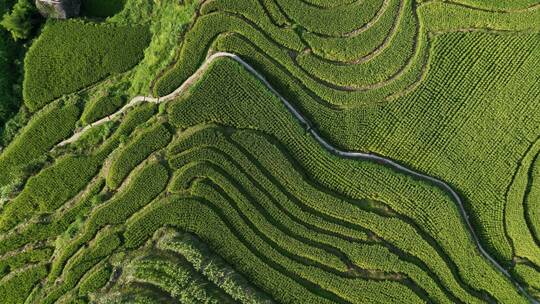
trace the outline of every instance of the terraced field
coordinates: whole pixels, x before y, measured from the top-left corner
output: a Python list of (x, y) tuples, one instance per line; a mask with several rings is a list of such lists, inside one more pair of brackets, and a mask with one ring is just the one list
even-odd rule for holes
[(0, 152), (0, 303), (539, 303), (540, 297), (540, 5), (539, 1), (431, 0), (212, 0), (160, 1), (128, 0), (108, 5), (90, 0), (84, 7), (91, 20), (47, 21), (26, 54), (22, 110), (32, 114), (29, 120)]

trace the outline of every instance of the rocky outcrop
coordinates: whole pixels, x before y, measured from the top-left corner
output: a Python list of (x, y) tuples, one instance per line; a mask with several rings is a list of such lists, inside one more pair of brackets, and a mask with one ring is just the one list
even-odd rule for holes
[(47, 18), (65, 19), (74, 17), (78, 16), (80, 12), (81, 0), (36, 0), (36, 6), (42, 15)]

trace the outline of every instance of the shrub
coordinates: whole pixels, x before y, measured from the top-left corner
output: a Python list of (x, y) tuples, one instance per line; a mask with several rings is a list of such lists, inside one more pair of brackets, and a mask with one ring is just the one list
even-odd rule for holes
[[(150, 30), (152, 34), (152, 40), (149, 46), (145, 51), (144, 59), (139, 64), (134, 74), (131, 78), (131, 91), (147, 95), (157, 75), (160, 74), (174, 62), (177, 53), (181, 46), (179, 42), (183, 37), (188, 27), (188, 25), (195, 17), (196, 8), (200, 1), (198, 0), (188, 0), (184, 1), (172, 0), (163, 0), (158, 2), (147, 2), (153, 5), (152, 9)], [(141, 3), (132, 2), (130, 4), (131, 8), (126, 8), (126, 10), (131, 12), (140, 11)], [(117, 17), (113, 20), (116, 21), (131, 23), (133, 16), (126, 18)], [(136, 9), (132, 8), (136, 5)], [(142, 18), (134, 18), (137, 20)]]
[(33, 3), (29, 0), (18, 0), (10, 13), (6, 13), (0, 23), (5, 29), (11, 33), (13, 39), (17, 40), (22, 39), (26, 39), (30, 36), (33, 26), (32, 16), (37, 12), (36, 8)]
[(103, 143), (111, 134), (114, 131), (115, 123), (114, 121), (109, 121), (98, 126), (94, 127), (87, 131), (82, 134), (81, 137), (74, 142), (70, 144), (70, 149), (79, 155), (84, 154), (88, 154), (95, 150), (99, 148), (101, 143)]
[[(2, 131), (4, 123), (16, 112), (19, 103), (15, 93), (16, 83), (20, 77), (19, 72), (18, 66), (17, 53), (21, 50), (21, 45), (10, 38), (9, 33), (0, 26), (0, 132)], [(4, 12), (8, 10), (10, 0), (0, 0), (0, 19), (4, 13)], [(2, 146), (1, 140), (0, 142), (0, 146)]]
[(122, 122), (118, 128), (110, 138), (106, 140), (102, 147), (100, 147), (97, 153), (98, 157), (102, 159), (108, 156), (118, 145), (123, 139), (131, 134), (131, 133), (138, 125), (143, 123), (148, 120), (151, 116), (155, 114), (157, 106), (152, 103), (144, 103), (133, 108), (128, 111)]

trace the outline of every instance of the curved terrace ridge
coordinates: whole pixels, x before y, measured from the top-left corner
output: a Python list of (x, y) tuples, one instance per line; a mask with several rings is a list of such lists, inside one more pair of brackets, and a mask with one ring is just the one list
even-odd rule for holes
[(507, 270), (496, 261), (483, 247), (469, 219), (469, 215), (463, 205), (463, 201), (457, 192), (447, 183), (439, 179), (413, 170), (402, 165), (391, 159), (382, 156), (367, 152), (344, 151), (337, 148), (320, 136), (313, 126), (304, 115), (300, 112), (276, 90), (270, 84), (263, 75), (237, 55), (226, 52), (216, 52), (206, 58), (204, 62), (186, 81), (170, 94), (161, 97), (143, 96), (136, 96), (127, 104), (115, 113), (88, 125), (57, 145), (57, 147), (69, 144), (77, 140), (83, 133), (92, 128), (112, 120), (120, 116), (130, 108), (140, 103), (146, 102), (157, 103), (157, 104), (173, 100), (183, 93), (194, 83), (199, 79), (213, 62), (221, 58), (229, 58), (239, 63), (249, 72), (265, 85), (274, 95), (280, 99), (287, 109), (306, 129), (323, 148), (332, 153), (341, 157), (373, 161), (386, 165), (396, 170), (434, 184), (438, 187), (443, 189), (452, 196), (453, 200), (458, 204), (460, 214), (478, 250), (483, 257), (491, 263), (494, 268), (512, 282), (516, 287), (531, 303), (538, 304), (540, 303), (531, 296), (528, 293), (521, 284), (514, 279)]

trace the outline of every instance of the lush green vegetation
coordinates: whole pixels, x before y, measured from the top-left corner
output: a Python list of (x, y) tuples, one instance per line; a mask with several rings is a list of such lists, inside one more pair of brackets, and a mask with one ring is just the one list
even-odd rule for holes
[(13, 274), (3, 279), (0, 283), (0, 296), (4, 301), (4, 303), (15, 304), (24, 302), (33, 287), (38, 281), (40, 279), (46, 276), (47, 270), (44, 265), (31, 265), (23, 268), (23, 270)]
[[(23, 40), (35, 33), (38, 38), (25, 40), (24, 106), (5, 127), (0, 154), (0, 303), (526, 303), (540, 297), (540, 187), (540, 110), (540, 32), (540, 5), (537, 0), (496, 1), (478, 0), (432, 1), (394, 0), (241, 0), (83, 1), (82, 18), (49, 21), (35, 31), (24, 1), (0, 2), (13, 33)], [(0, 43), (0, 72), (16, 70), (20, 50), (13, 51), (7, 31)], [(17, 104), (18, 75), (0, 75), (0, 98)], [(370, 152), (387, 158), (347, 154), (344, 150)], [(224, 58), (206, 59), (217, 51), (235, 53)], [(178, 95), (164, 97), (190, 78)]]
[(39, 38), (32, 46), (25, 59), (25, 77), (23, 85), (23, 94), (25, 105), (32, 111), (36, 111), (52, 100), (65, 94), (74, 92), (90, 85), (109, 75), (124, 72), (131, 68), (142, 59), (143, 51), (149, 43), (150, 37), (147, 26), (134, 25), (130, 26), (119, 26), (108, 24), (90, 23), (76, 20), (64, 22), (49, 21)]
[[(425, 4), (416, 12), (411, 12), (408, 2), (401, 2), (400, 16), (398, 20), (390, 17), (396, 8), (396, 3), (389, 1), (387, 7), (373, 26), (349, 36), (339, 36), (337, 32), (320, 34), (305, 29), (299, 32), (306, 41), (304, 51), (292, 44), (293, 39), (286, 45), (282, 43), (271, 24), (265, 23), (265, 16), (250, 17), (258, 11), (250, 6), (235, 6), (226, 1), (206, 3), (201, 10), (204, 14), (187, 35), (177, 66), (157, 82), (156, 93), (165, 94), (195, 68), (206, 53), (196, 41), (209, 41), (204, 45), (238, 54), (263, 73), (279, 91), (306, 111), (323, 135), (339, 146), (354, 150), (373, 151), (400, 161), (449, 182), (462, 191), (470, 203), (468, 207), (484, 244), (504, 263), (510, 263), (512, 250), (504, 229), (503, 210), (506, 203), (505, 191), (517, 161), (535, 135), (536, 115), (526, 122), (510, 112), (515, 107), (526, 109), (538, 98), (533, 89), (538, 78), (525, 76), (538, 59), (538, 34), (489, 33), (449, 34), (426, 41), (425, 29), (435, 33), (461, 28), (482, 28), (527, 30), (536, 25), (535, 17), (540, 11), (536, 7), (500, 16), (445, 4)], [(504, 138), (513, 141), (504, 146), (495, 141), (488, 125), (494, 121), (506, 121), (505, 128), (501, 128), (501, 135), (513, 128), (518, 134)], [(432, 50), (431, 65), (437, 68), (438, 77), (432, 72), (425, 80), (427, 68), (422, 54), (430, 45)], [(490, 119), (485, 119), (485, 113), (472, 116), (465, 113), (476, 113), (477, 105), (489, 103), (486, 108), (497, 108), (489, 113)], [(417, 39), (415, 54), (412, 61), (407, 59), (407, 44)], [(393, 102), (377, 105), (381, 91), (391, 93), (388, 98)], [(447, 11), (459, 13), (468, 17), (450, 19), (440, 17)], [(470, 150), (471, 134), (484, 134), (473, 139), (482, 148)], [(380, 30), (369, 31), (374, 26), (387, 27), (389, 36), (385, 39)], [(490, 77), (495, 70), (512, 71), (501, 77)], [(413, 94), (398, 98), (418, 86), (418, 80), (423, 80), (423, 85)], [(496, 100), (486, 93), (503, 87)], [(302, 16), (292, 16), (299, 11), (291, 9), (290, 17), (299, 24)], [(372, 49), (356, 49), (355, 40), (362, 42), (362, 48), (372, 44)], [(440, 132), (432, 126), (444, 118)], [(297, 1), (290, 1), (282, 6), (305, 5)], [(507, 159), (508, 147), (512, 147), (512, 162)], [(508, 103), (509, 93), (512, 87), (514, 103)], [(245, 24), (257, 23), (259, 32)], [(492, 175), (494, 162), (498, 165), (497, 175)], [(518, 44), (527, 46), (517, 50), (509, 47)], [(396, 123), (396, 117), (404, 117), (402, 123)], [(493, 153), (494, 145), (498, 145), (500, 152)], [(450, 83), (457, 85), (452, 94)], [(473, 177), (467, 173), (474, 166)], [(480, 188), (477, 184), (478, 180), (485, 181)], [(326, 45), (335, 49), (320, 49)], [(477, 162), (478, 158), (492, 161)], [(358, 85), (366, 87), (357, 92)], [(447, 109), (442, 116), (441, 107)], [(284, 29), (278, 34), (287, 35)], [(312, 75), (319, 81), (311, 81)], [(451, 136), (451, 144), (445, 136)], [(466, 102), (472, 99), (478, 102)]]
[(148, 157), (153, 152), (166, 146), (170, 140), (171, 135), (166, 126), (162, 124), (157, 124), (143, 131), (118, 151), (111, 163), (107, 177), (107, 185), (112, 188), (117, 188), (120, 184), (135, 167), (137, 165)]
[(83, 124), (87, 125), (104, 117), (115, 112), (117, 110), (123, 105), (125, 104), (126, 100), (125, 96), (106, 95), (94, 99), (89, 102), (85, 108), (84, 112), (82, 113), (81, 120)]
[[(14, 41), (7, 29), (2, 26), (2, 22), (0, 22), (0, 134), (1, 142), (5, 142), (7, 137), (10, 137), (5, 133), (10, 133), (10, 130), (6, 131), (4, 124), (15, 114), (20, 103), (19, 98), (19, 91), (18, 82), (22, 81), (20, 64), (18, 63), (21, 49), (21, 45), (20, 41)], [(10, 9), (14, 3), (10, 0), (0, 0), (0, 17), (10, 12)], [(5, 143), (0, 144), (5, 147)]]
[[(426, 185), (420, 186), (425, 192), (421, 196), (418, 188), (412, 192), (410, 208), (404, 201), (396, 203), (391, 192), (405, 194), (412, 186), (405, 178), (396, 173), (386, 173), (380, 165), (374, 164), (343, 161), (342, 168), (336, 172), (337, 163), (332, 158), (316, 152), (321, 150), (307, 134), (297, 138), (301, 134), (306, 134), (298, 127), (295, 135), (292, 127), (282, 128), (282, 126), (296, 124), (277, 99), (264, 92), (264, 88), (251, 79), (236, 79), (223, 85), (215, 85), (230, 78), (226, 67), (234, 73), (239, 73), (231, 62), (216, 65), (215, 71), (186, 99), (173, 104), (170, 112), (173, 124), (184, 127), (195, 124), (199, 121), (214, 121), (241, 128), (256, 128), (274, 135), (282, 141), (293, 158), (301, 162), (303, 166), (301, 171), (321, 181), (327, 187), (339, 193), (344, 193), (357, 199), (368, 198), (385, 202), (390, 209), (408, 218), (414, 226), (424, 227), (424, 236), (429, 239), (429, 235), (436, 239), (439, 247), (439, 254), (446, 252), (455, 263), (454, 267), (470, 269), (466, 264), (474, 260), (470, 255), (475, 249), (466, 246), (448, 243), (455, 238), (459, 230), (455, 228), (461, 221), (455, 205), (446, 195)], [(269, 148), (263, 148), (262, 144), (239, 134), (238, 138), (245, 142), (247, 146), (258, 147), (266, 153), (251, 152), (258, 157), (269, 155)], [(468, 278), (471, 272), (459, 271), (465, 281), (477, 288), (487, 282), (486, 276)], [(286, 174), (286, 170), (276, 169), (276, 164), (267, 163), (260, 165), (275, 174)], [(240, 88), (250, 87), (250, 98), (238, 94)], [(382, 189), (389, 185), (392, 189), (386, 197)], [(467, 239), (467, 230), (463, 227), (461, 240)], [(491, 271), (490, 265), (484, 264), (483, 271)], [(447, 237), (442, 236), (444, 226), (448, 228)], [(454, 214), (454, 224), (449, 224), (451, 214)], [(256, 101), (274, 99), (274, 103)], [(497, 296), (498, 291), (492, 290), (492, 295), (498, 297), (503, 295)], [(369, 182), (360, 182), (370, 175)], [(326, 166), (333, 166), (333, 170), (323, 169)], [(376, 187), (376, 181), (381, 181), (380, 188)], [(502, 294), (509, 295), (511, 287)], [(429, 205), (419, 206), (423, 201)], [(429, 226), (438, 227), (430, 231)], [(394, 176), (394, 182), (387, 176)], [(473, 277), (481, 270), (475, 270)], [(426, 211), (426, 215), (417, 214)], [(430, 219), (425, 223), (421, 219)], [(354, 184), (359, 181), (362, 186)], [(312, 151), (308, 155), (304, 151)], [(316, 169), (320, 164), (323, 168)], [(414, 198), (420, 196), (424, 199)], [(274, 109), (271, 104), (276, 104)], [(347, 173), (352, 175), (342, 176)], [(324, 159), (313, 159), (320, 157)]]
[(58, 160), (52, 165), (29, 179), (24, 189), (3, 211), (2, 221), (0, 223), (0, 228), (4, 230), (29, 217), (35, 212), (48, 212), (56, 209), (84, 188), (84, 187), (96, 173), (98, 166), (94, 159), (87, 157), (74, 157), (68, 156)]
[[(135, 75), (131, 78), (132, 90), (135, 94), (148, 95), (152, 86), (156, 79), (156, 75), (162, 74), (174, 61), (180, 47), (179, 42), (183, 37), (195, 13), (199, 0), (186, 0), (179, 4), (178, 0), (163, 0), (165, 1), (152, 2), (154, 6), (152, 12), (148, 12), (143, 16), (137, 16), (136, 13), (142, 14), (141, 5), (140, 1), (132, 1), (128, 2), (125, 11), (114, 17), (113, 21), (122, 24), (130, 24), (134, 22), (139, 22), (139, 19), (149, 19), (152, 36), (152, 40), (145, 51), (143, 60), (139, 63)], [(143, 5), (148, 5), (145, 1)]]
[(17, 1), (10, 12), (3, 14), (2, 20), (0, 21), (0, 25), (8, 31), (14, 40), (26, 39), (30, 37), (33, 27), (36, 22), (33, 17), (37, 14), (36, 6), (29, 0), (17, 0)]
[(79, 284), (78, 291), (79, 289), (79, 295), (84, 296), (99, 289), (105, 285), (110, 279), (112, 272), (111, 266), (107, 265), (98, 264), (93, 270), (87, 274), (85, 278), (83, 278)]
[(52, 147), (70, 134), (74, 127), (80, 113), (80, 110), (76, 103), (76, 99), (67, 101), (60, 100), (45, 108), (34, 116), (32, 120), (21, 131), (19, 136), (13, 141), (5, 149), (0, 155), (0, 185), (6, 185), (12, 179), (24, 174), (34, 166), (36, 162), (43, 158)]

